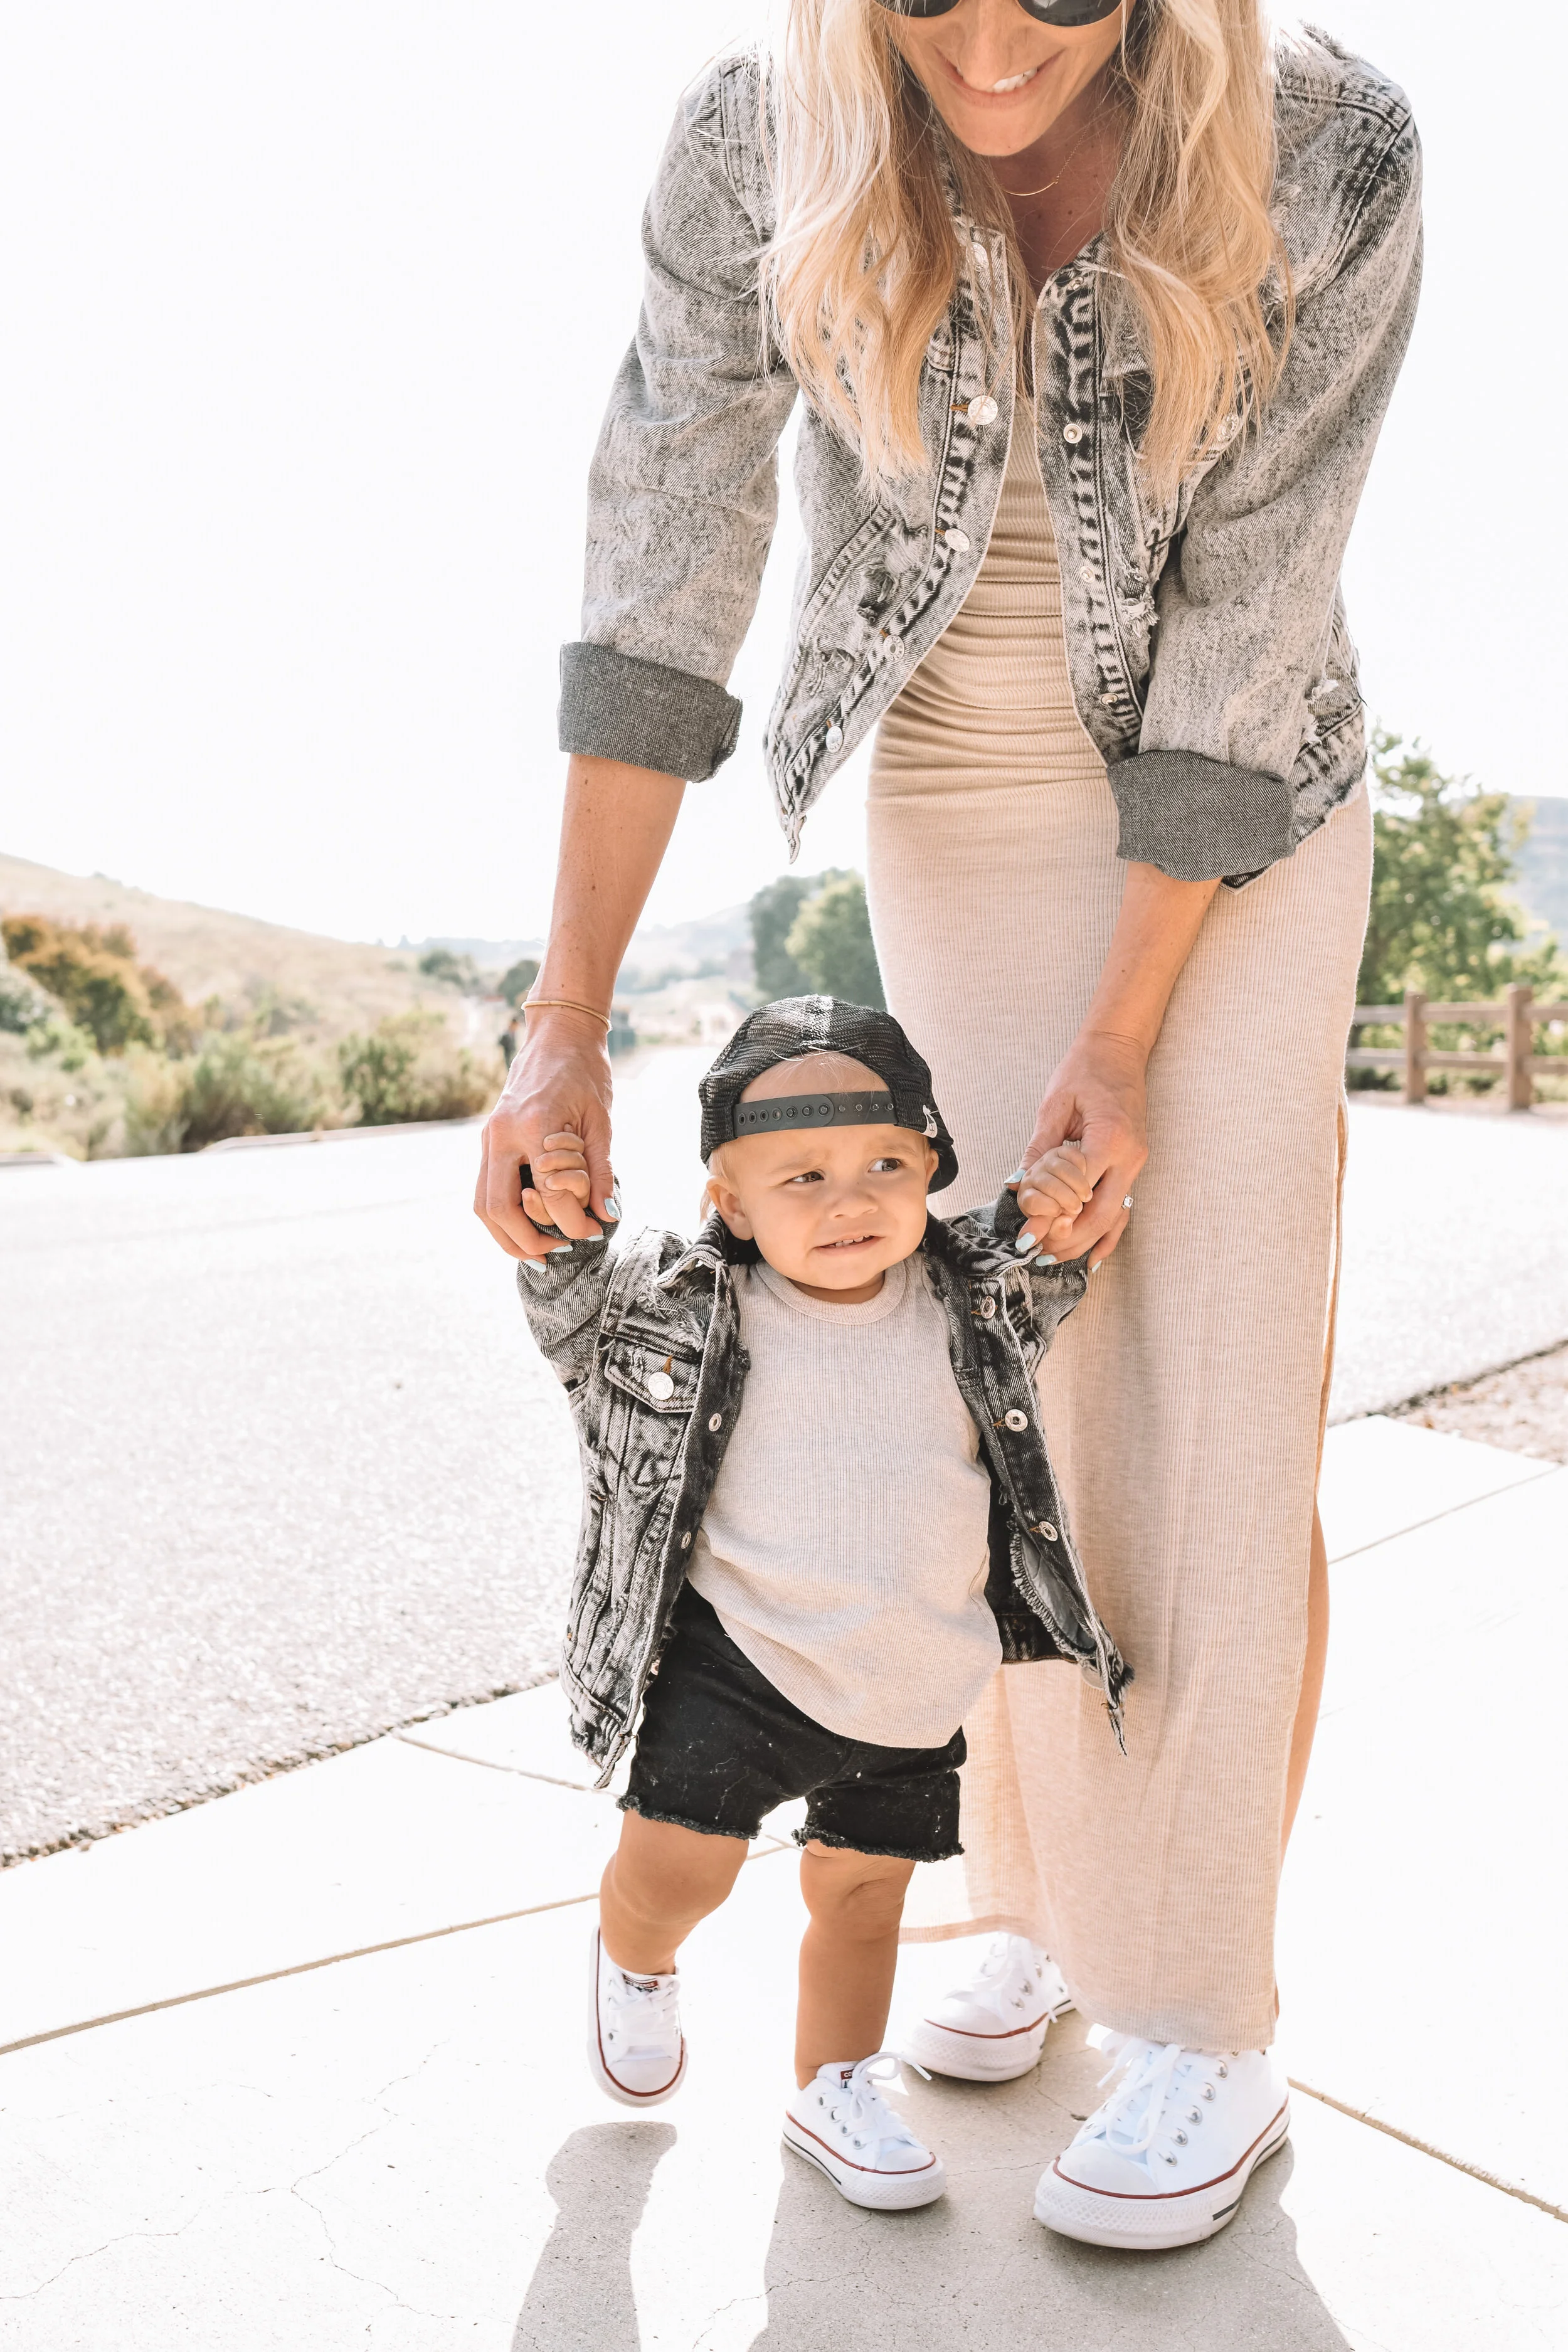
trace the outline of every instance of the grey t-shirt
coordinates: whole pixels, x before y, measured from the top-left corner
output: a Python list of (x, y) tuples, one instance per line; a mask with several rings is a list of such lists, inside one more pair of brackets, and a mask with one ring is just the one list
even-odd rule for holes
[(949, 1740), (1000, 1661), (998, 1630), (985, 1600), (989, 1482), (975, 1427), (951, 1370), (946, 1318), (917, 1255), (888, 1270), (880, 1294), (865, 1305), (836, 1306), (810, 1297), (764, 1263), (737, 1273), (741, 1339), (750, 1360), (742, 1408), (693, 1551), (689, 1578), (746, 1657), (796, 1706), (835, 1734), (889, 1747), (935, 1747)]

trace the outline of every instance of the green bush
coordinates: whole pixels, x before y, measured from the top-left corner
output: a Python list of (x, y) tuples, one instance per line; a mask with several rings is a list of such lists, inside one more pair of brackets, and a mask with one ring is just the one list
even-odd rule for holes
[(0, 927), (9, 961), (58, 1002), (72, 1023), (91, 1036), (100, 1054), (120, 1054), (134, 1044), (163, 1044), (168, 1051), (188, 1051), (196, 1034), (194, 1019), (174, 984), (154, 969), (137, 964), (134, 940), (125, 926), (61, 925), (38, 913), (5, 917)]
[(344, 1099), (357, 1109), (359, 1124), (378, 1125), (463, 1118), (486, 1108), (498, 1088), (499, 1065), (488, 1070), (468, 1050), (454, 1048), (444, 1023), (437, 1015), (415, 1011), (384, 1019), (368, 1036), (351, 1035), (339, 1047), (339, 1074)]
[(857, 874), (831, 879), (804, 904), (788, 934), (786, 950), (816, 992), (881, 1009), (886, 1003), (870, 929), (864, 884)]
[(58, 1014), (58, 1009), (46, 992), (19, 970), (8, 964), (0, 964), (0, 1033), (22, 1035)]
[(540, 966), (538, 959), (524, 957), (510, 965), (502, 975), (498, 984), (498, 992), (509, 1005), (516, 1005), (532, 986), (538, 976)]

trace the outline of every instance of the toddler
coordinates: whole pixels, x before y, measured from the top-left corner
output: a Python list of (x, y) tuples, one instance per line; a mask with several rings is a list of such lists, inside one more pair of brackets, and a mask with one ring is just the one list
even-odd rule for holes
[[(1125, 1668), (1088, 1600), (1039, 1423), (1033, 1371), (1057, 1324), (1083, 1294), (1085, 1266), (1057, 1265), (1023, 1223), (1064, 1231), (1090, 1192), (1082, 1155), (1069, 1144), (1047, 1154), (989, 1210), (946, 1221), (929, 1213), (927, 1192), (952, 1183), (957, 1161), (923, 1062), (890, 1015), (818, 996), (768, 1004), (747, 1017), (700, 1084), (710, 1216), (695, 1243), (651, 1232), (610, 1253), (605, 1239), (566, 1243), (519, 1272), (532, 1329), (569, 1389), (584, 1457), (585, 1509), (562, 1671), (577, 1742), (610, 1772), (636, 1734), (619, 1846), (605, 1874), (591, 1954), (588, 2062), (604, 2090), (630, 2107), (653, 2107), (677, 2092), (688, 2061), (679, 2014), (677, 1954), (689, 1930), (725, 1899), (767, 1812), (803, 1797), (801, 1885), (809, 1920), (800, 1956), (795, 2092), (784, 2109), (784, 2138), (855, 2204), (889, 2210), (925, 2203), (942, 2193), (943, 2166), (886, 2098), (898, 2062), (883, 2051), (902, 1905), (914, 1864), (956, 1854), (963, 1717), (1001, 1661), (1063, 1656), (1099, 1679), (1118, 1733)], [(525, 1175), (524, 1209), (548, 1228), (551, 1191), (588, 1198), (581, 1139), (554, 1135)]]

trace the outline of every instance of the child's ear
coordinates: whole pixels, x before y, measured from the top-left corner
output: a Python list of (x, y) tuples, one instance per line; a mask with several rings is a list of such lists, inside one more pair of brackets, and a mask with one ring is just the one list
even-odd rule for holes
[(735, 1238), (754, 1239), (753, 1226), (744, 1212), (738, 1194), (720, 1178), (714, 1177), (709, 1180), (704, 1191), (704, 1204), (717, 1212)]
[(928, 1140), (925, 1146), (926, 1164), (925, 1171), (928, 1180), (937, 1170), (939, 1163), (939, 1154)]

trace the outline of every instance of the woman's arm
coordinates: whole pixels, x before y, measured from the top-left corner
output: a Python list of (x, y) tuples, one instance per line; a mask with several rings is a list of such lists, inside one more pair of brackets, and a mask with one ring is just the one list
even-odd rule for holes
[(1114, 1250), (1129, 1220), (1123, 1202), (1146, 1161), (1145, 1073), (1149, 1055), (1157, 1041), (1173, 989), (1192, 949), (1219, 881), (1176, 880), (1152, 865), (1132, 862), (1128, 867), (1122, 905), (1100, 982), (1079, 1034), (1050, 1081), (1024, 1162), (1026, 1174), (1019, 1190), (1020, 1208), (1029, 1208), (1028, 1169), (1047, 1152), (1068, 1139), (1079, 1139), (1095, 1191), (1075, 1219), (1030, 1216), (1026, 1229), (1064, 1263), (1090, 1251), (1092, 1271)]
[[(550, 940), (533, 995), (568, 999), (607, 1013), (619, 966), (667, 847), (686, 787), (682, 780), (609, 760), (578, 755), (569, 765)], [(596, 1217), (609, 1215), (611, 1076), (604, 1024), (588, 1014), (553, 1005), (528, 1013), (525, 1041), (511, 1066), (505, 1088), (484, 1129), (474, 1208), (501, 1248), (515, 1258), (541, 1258), (553, 1245), (523, 1213), (519, 1168), (542, 1155), (545, 1135), (570, 1129), (584, 1139), (591, 1180), (587, 1209), (567, 1189), (551, 1192), (546, 1177), (539, 1179), (560, 1232), (574, 1239), (597, 1234)]]

